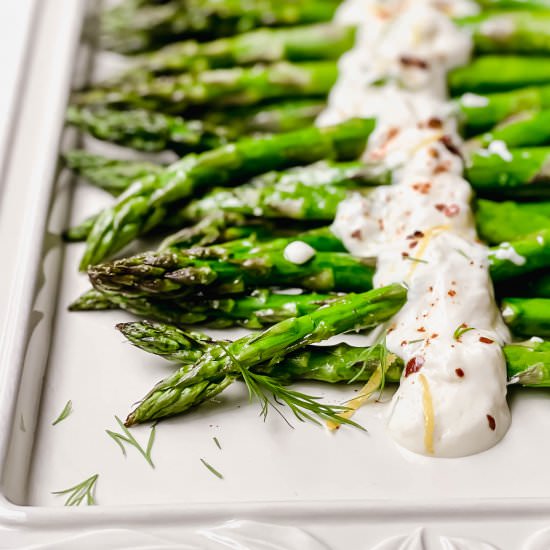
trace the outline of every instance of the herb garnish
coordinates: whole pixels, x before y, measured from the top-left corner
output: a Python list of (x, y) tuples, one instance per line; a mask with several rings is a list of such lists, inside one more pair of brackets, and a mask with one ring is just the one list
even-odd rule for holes
[(220, 479), (224, 479), (224, 476), (212, 466), (202, 458), (200, 460), (207, 469), (217, 477)]
[(72, 412), (72, 402), (73, 401), (69, 400), (57, 418), (52, 422), (52, 426), (54, 426), (68, 417)]
[(79, 506), (86, 498), (86, 505), (94, 505), (96, 504), (94, 495), (96, 483), (99, 475), (95, 474), (82, 482), (72, 487), (65, 490), (52, 492), (55, 495), (69, 495), (65, 502), (65, 506)]
[(428, 261), (420, 258), (410, 256), (406, 255), (408, 256), (403, 256), (403, 259), (408, 260), (415, 262), (427, 264), (429, 263)]
[(117, 444), (120, 448), (124, 456), (127, 456), (126, 450), (124, 443), (131, 445), (137, 449), (139, 453), (143, 456), (149, 465), (153, 468), (155, 468), (154, 464), (151, 458), (151, 452), (155, 437), (156, 429), (156, 425), (154, 424), (151, 429), (146, 449), (144, 450), (143, 448), (134, 437), (117, 415), (115, 418), (124, 434), (121, 434), (107, 429), (106, 432)]
[(454, 340), (459, 341), (462, 335), (469, 331), (474, 330), (473, 327), (469, 327), (465, 324), (464, 323), (458, 326), (453, 335)]
[(220, 451), (221, 449), (222, 451), (222, 448), (218, 439), (216, 438), (218, 437), (213, 437), (213, 440), (216, 445)]
[[(348, 410), (348, 407), (337, 405), (330, 405), (319, 402), (320, 397), (312, 396), (287, 388), (274, 379), (266, 375), (254, 373), (243, 367), (239, 361), (224, 343), (218, 341), (218, 344), (238, 369), (247, 387), (250, 400), (254, 396), (259, 399), (261, 406), (260, 414), (265, 420), (270, 406), (281, 416), (290, 427), (292, 426), (284, 414), (276, 404), (286, 404), (299, 421), (309, 420), (316, 424), (321, 424), (314, 415), (323, 420), (330, 420), (339, 424), (343, 423), (352, 425), (364, 431), (362, 426), (339, 415)], [(269, 398), (268, 393), (273, 396), (273, 400)]]

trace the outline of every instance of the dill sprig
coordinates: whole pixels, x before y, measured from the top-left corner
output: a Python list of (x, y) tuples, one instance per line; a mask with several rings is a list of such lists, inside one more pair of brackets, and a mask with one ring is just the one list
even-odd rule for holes
[(224, 343), (218, 341), (218, 344), (238, 369), (248, 390), (250, 401), (255, 396), (261, 404), (260, 416), (266, 419), (270, 407), (274, 409), (285, 421), (291, 428), (292, 426), (278, 405), (287, 405), (298, 420), (302, 422), (308, 420), (316, 424), (322, 424), (316, 417), (325, 421), (332, 421), (339, 424), (348, 424), (363, 430), (362, 426), (340, 415), (349, 409), (345, 406), (324, 404), (319, 401), (320, 397), (312, 396), (287, 388), (274, 379), (266, 375), (251, 372), (243, 367), (239, 361)]
[(95, 495), (95, 487), (99, 474), (95, 474), (82, 482), (74, 486), (64, 490), (52, 492), (55, 495), (69, 495), (65, 502), (65, 506), (78, 506), (85, 500), (87, 505), (95, 505), (96, 503), (94, 493)]
[(118, 416), (114, 416), (123, 433), (119, 433), (108, 430), (106, 432), (120, 448), (124, 456), (127, 456), (125, 445), (126, 443), (136, 448), (138, 451), (144, 458), (150, 466), (154, 469), (155, 467), (151, 457), (151, 452), (155, 438), (156, 428), (155, 424), (152, 426), (146, 448), (145, 450), (120, 419)]
[(459, 341), (463, 334), (475, 329), (473, 327), (469, 327), (464, 323), (462, 323), (462, 324), (458, 326), (456, 330), (454, 331), (453, 336), (454, 340)]
[(220, 479), (224, 479), (224, 476), (217, 470), (202, 458), (200, 460), (207, 469), (217, 477)]
[(221, 445), (217, 437), (213, 437), (213, 440), (215, 444), (218, 448), (219, 450), (223, 450), (222, 449)]
[(52, 422), (52, 426), (54, 426), (68, 417), (72, 412), (72, 401), (68, 400), (65, 406), (57, 418)]

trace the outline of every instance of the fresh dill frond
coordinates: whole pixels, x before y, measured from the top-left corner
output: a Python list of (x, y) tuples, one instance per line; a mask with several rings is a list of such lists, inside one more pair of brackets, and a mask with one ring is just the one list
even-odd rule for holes
[[(248, 390), (250, 401), (254, 396), (260, 401), (261, 407), (260, 416), (266, 419), (270, 407), (274, 409), (285, 421), (291, 428), (292, 426), (282, 411), (277, 405), (287, 405), (299, 421), (309, 420), (316, 424), (321, 424), (317, 417), (322, 420), (335, 422), (339, 424), (348, 424), (363, 430), (362, 426), (340, 415), (349, 409), (345, 406), (324, 404), (319, 401), (320, 397), (311, 396), (294, 390), (289, 389), (267, 375), (254, 373), (245, 368), (225, 344), (218, 342), (220, 346), (239, 371)], [(270, 393), (273, 399), (269, 398)]]
[(200, 458), (200, 460), (206, 468), (218, 478), (223, 480), (224, 478), (224, 476), (217, 470), (202, 458)]
[(409, 256), (404, 256), (403, 259), (408, 260), (414, 262), (427, 264), (430, 263), (426, 260), (420, 258)]
[(155, 467), (151, 457), (151, 453), (156, 433), (156, 423), (152, 426), (147, 444), (145, 450), (120, 419), (118, 416), (114, 416), (123, 433), (119, 433), (109, 430), (105, 430), (108, 436), (111, 437), (120, 448), (124, 456), (127, 456), (126, 448), (124, 444), (128, 444), (136, 448), (138, 451), (144, 458), (150, 466), (154, 469)]
[(213, 440), (215, 444), (218, 448), (219, 450), (223, 450), (222, 449), (221, 445), (217, 437), (213, 437)]
[(96, 503), (94, 493), (95, 495), (95, 488), (99, 475), (100, 474), (95, 474), (82, 482), (74, 486), (64, 490), (52, 492), (55, 495), (69, 495), (65, 502), (65, 506), (78, 506), (85, 500), (87, 505), (95, 505)]
[(72, 401), (68, 400), (65, 406), (57, 418), (52, 422), (52, 426), (54, 426), (68, 417), (72, 412)]
[(458, 326), (456, 330), (454, 331), (453, 336), (454, 340), (459, 341), (462, 335), (474, 329), (473, 327), (469, 327), (463, 323), (462, 324)]

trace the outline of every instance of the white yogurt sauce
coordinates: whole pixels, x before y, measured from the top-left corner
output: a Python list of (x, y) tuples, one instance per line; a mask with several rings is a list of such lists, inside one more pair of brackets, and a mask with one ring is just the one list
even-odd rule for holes
[(302, 241), (293, 241), (286, 246), (283, 253), (284, 258), (288, 261), (292, 263), (300, 265), (305, 263), (315, 256), (316, 251), (308, 244)]
[[(354, 116), (375, 116), (378, 123), (363, 156), (365, 161), (379, 160), (394, 169), (394, 185), (377, 188), (367, 196), (355, 194), (341, 203), (332, 229), (354, 256), (378, 258), (374, 284), (378, 287), (395, 282), (405, 282), (409, 289), (407, 303), (392, 321), (386, 339), (389, 350), (403, 358), (406, 368), (388, 414), (388, 432), (397, 443), (412, 451), (432, 456), (453, 457), (481, 452), (497, 443), (506, 432), (511, 419), (506, 401), (506, 367), (501, 345), (510, 338), (494, 299), (488, 268), (488, 249), (477, 240), (470, 203), (472, 192), (468, 182), (462, 178), (463, 165), (459, 149), (461, 143), (450, 103), (446, 102), (446, 72), (468, 61), (471, 51), (470, 36), (454, 25), (448, 15), (464, 15), (478, 10), (472, 2), (435, 0), (378, 2), (374, 0), (346, 0), (337, 17), (361, 23), (357, 45), (341, 60), (341, 75), (330, 96), (328, 109), (320, 116), (319, 124), (333, 123)], [(497, 143), (492, 151), (505, 157), (507, 150)]]

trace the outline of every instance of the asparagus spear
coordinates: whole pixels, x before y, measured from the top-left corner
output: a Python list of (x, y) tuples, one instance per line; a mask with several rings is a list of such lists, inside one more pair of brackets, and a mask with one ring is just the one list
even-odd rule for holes
[(287, 171), (267, 173), (254, 179), (249, 183), (230, 190), (222, 189), (215, 189), (201, 199), (194, 200), (173, 216), (180, 223), (198, 221), (212, 211), (221, 211), (240, 214), (246, 216), (261, 216), (265, 218), (277, 218), (331, 221), (335, 215), (338, 204), (352, 190), (360, 190), (363, 185), (386, 184), (391, 183), (391, 172), (378, 165), (371, 166), (358, 162), (338, 163), (322, 161), (308, 166), (293, 168)]
[(517, 239), (543, 229), (550, 228), (550, 202), (520, 203), (510, 201), (500, 202), (478, 199), (476, 203), (476, 211), (475, 215), (479, 237), (491, 244), (496, 244)]
[(470, 156), (465, 172), (467, 178), (478, 193), (503, 197), (509, 196), (536, 197), (547, 196), (550, 189), (548, 184), (550, 180), (550, 147), (538, 147), (536, 148), (523, 148), (492, 152), (488, 150), (481, 150)]
[(546, 298), (504, 298), (501, 303), (501, 309), (504, 320), (515, 334), (521, 336), (530, 336), (535, 335), (541, 337), (545, 337), (550, 336), (550, 299)]
[(355, 27), (338, 25), (331, 23), (310, 25), (275, 29), (261, 28), (245, 33), (209, 42), (200, 42), (193, 40), (175, 43), (140, 57), (132, 68), (121, 76), (102, 84), (108, 87), (117, 86), (124, 82), (149, 80), (153, 75), (201, 71), (262, 63), (272, 63), (285, 60), (294, 62), (330, 59), (336, 59), (354, 45)]
[(132, 181), (138, 180), (151, 174), (160, 173), (163, 168), (161, 165), (139, 160), (131, 160), (133, 161), (114, 159), (89, 153), (83, 150), (73, 150), (63, 154), (63, 158), (66, 164), (69, 168), (95, 185), (106, 190), (114, 195), (118, 195), (126, 189)]
[(322, 98), (295, 98), (287, 100), (280, 100), (270, 103), (262, 103), (258, 105), (240, 107), (236, 105), (229, 110), (215, 111), (208, 111), (203, 115), (203, 119), (210, 124), (214, 124), (231, 128), (240, 135), (251, 133), (276, 133), (287, 132), (307, 127), (311, 125), (326, 106), (326, 101)]
[(70, 107), (67, 112), (66, 119), (69, 124), (73, 125), (99, 139), (108, 141), (142, 151), (155, 152), (170, 149), (180, 154), (196, 151), (203, 151), (217, 147), (237, 137), (227, 129), (206, 124), (199, 120), (186, 120), (180, 117), (138, 109), (121, 111), (106, 107), (86, 108)]
[[(353, 346), (343, 343), (330, 346), (306, 346), (284, 357), (282, 361), (274, 365), (268, 363), (253, 367), (253, 372), (259, 372), (289, 382), (297, 380), (315, 380), (332, 384), (351, 381), (366, 382), (385, 359), (385, 382), (390, 383), (399, 383), (404, 363), (401, 359), (384, 348), (381, 344), (371, 347)], [(201, 333), (187, 331), (165, 324), (141, 321), (120, 324), (116, 327), (132, 344), (143, 350), (179, 364), (192, 366), (211, 346), (217, 346), (216, 341)], [(503, 349), (507, 362), (507, 370), (510, 381), (529, 387), (550, 387), (550, 342), (533, 339), (526, 342), (505, 345)]]
[(350, 294), (310, 314), (285, 320), (258, 334), (251, 334), (224, 346), (217, 346), (211, 349), (190, 369), (184, 368), (158, 384), (126, 419), (127, 426), (181, 413), (226, 387), (239, 375), (243, 376), (253, 390), (258, 392), (258, 385), (267, 380), (252, 375), (248, 370), (259, 364), (279, 361), (286, 355), (303, 346), (324, 340), (334, 335), (379, 324), (397, 312), (406, 300), (406, 290), (400, 285), (391, 285), (362, 294)]
[(102, 43), (104, 47), (123, 53), (139, 53), (178, 40), (193, 38), (206, 40), (222, 36), (228, 36), (263, 26), (286, 26), (331, 20), (338, 3), (333, 0), (295, 0), (291, 2), (271, 0), (225, 0), (221, 2), (217, 0), (172, 0), (161, 5), (144, 6), (130, 10), (118, 9), (107, 11), (102, 20)]
[(363, 291), (372, 287), (373, 267), (348, 254), (331, 252), (316, 252), (313, 258), (303, 265), (298, 265), (285, 259), (283, 250), (273, 250), (255, 253), (250, 257), (247, 252), (242, 259), (222, 260), (211, 251), (209, 259), (197, 259), (190, 257), (188, 253), (174, 252), (147, 253), (116, 261), (91, 267), (88, 272), (93, 286), (100, 291), (121, 294), (128, 296), (158, 296), (164, 299), (176, 296), (183, 296), (193, 292), (202, 291), (218, 295), (239, 293), (250, 288), (273, 285), (304, 288), (324, 292), (333, 290), (346, 292)]
[(550, 9), (550, 0), (476, 0), (478, 4), (484, 8), (491, 9), (497, 9), (499, 10), (508, 9), (537, 10), (545, 10)]
[(339, 295), (311, 293), (295, 295), (279, 294), (267, 289), (256, 289), (249, 295), (216, 299), (201, 298), (195, 299), (175, 299), (164, 301), (149, 297), (130, 298), (120, 294), (106, 294), (93, 289), (80, 296), (70, 307), (70, 311), (82, 311), (114, 309), (122, 309), (138, 316), (177, 325), (194, 325), (199, 324), (217, 328), (241, 326), (251, 329), (257, 329), (272, 325), (286, 319), (311, 313), (320, 307), (337, 299)]
[(78, 93), (73, 98), (73, 102), (79, 106), (102, 105), (120, 106), (162, 111), (179, 112), (191, 107), (215, 104), (217, 108), (223, 105), (252, 105), (268, 99), (312, 96), (323, 97), (327, 95), (337, 78), (337, 64), (333, 61), (319, 61), (293, 64), (286, 62), (281, 62), (266, 66), (240, 67), (207, 71), (196, 74), (186, 73), (181, 75), (160, 77), (134, 84), (130, 82), (119, 87), (106, 89), (98, 88)]
[(531, 53), (546, 54), (550, 51), (550, 13), (539, 11), (510, 11), (508, 12), (481, 12), (480, 14), (459, 19), (455, 21), (471, 33), (475, 49), (479, 53)]
[(303, 99), (274, 103), (276, 104), (233, 109), (230, 114), (215, 112), (206, 113), (201, 120), (186, 120), (182, 117), (138, 109), (122, 111), (106, 107), (85, 108), (70, 107), (67, 114), (67, 122), (99, 139), (144, 151), (160, 151), (169, 149), (180, 153), (207, 150), (243, 135), (254, 133), (275, 133), (299, 129), (311, 125), (324, 106), (324, 102), (317, 99)]
[(547, 57), (523, 56), (509, 56), (488, 55), (475, 58), (469, 65), (452, 70), (448, 75), (448, 82), (451, 93), (456, 95), (468, 92), (493, 92), (509, 90), (526, 86), (550, 83), (550, 65)]
[(149, 177), (135, 183), (121, 195), (115, 204), (101, 213), (88, 237), (86, 250), (80, 268), (85, 269), (120, 249), (130, 241), (161, 223), (170, 204), (189, 196), (197, 190), (206, 187), (214, 181), (219, 184), (232, 183), (271, 170), (333, 158), (347, 160), (358, 156), (374, 126), (373, 119), (353, 119), (341, 124), (320, 128), (310, 128), (254, 140), (246, 139), (196, 156), (190, 155), (170, 166), (159, 175)]
[[(305, 346), (284, 357), (281, 362), (274, 364), (264, 364), (253, 367), (253, 371), (288, 381), (303, 379), (315, 380), (330, 383), (335, 383), (352, 380), (367, 381), (380, 364), (381, 355), (384, 351), (382, 344), (371, 347), (355, 347), (345, 343), (330, 346)], [(192, 365), (213, 347), (219, 344), (208, 336), (198, 332), (189, 332), (169, 325), (144, 321), (117, 324), (116, 328), (135, 346), (148, 352), (160, 356), (181, 366)], [(398, 382), (403, 368), (402, 359), (388, 352), (385, 378), (387, 382)]]
[(482, 95), (473, 94), (468, 92), (455, 100), (462, 119), (468, 133), (477, 133), (489, 129), (512, 115), (528, 110), (550, 109), (550, 86), (533, 86), (509, 91)]
[(529, 147), (550, 144), (550, 110), (543, 110), (541, 111), (525, 111), (509, 118), (488, 132), (472, 139), (467, 144), (467, 148), (471, 150), (489, 146), (494, 141), (502, 141), (509, 147), (515, 148), (522, 147)]
[(535, 233), (514, 241), (501, 243), (500, 245), (491, 249), (489, 253), (490, 270), (491, 276), (494, 282), (498, 282), (541, 269), (546, 268), (550, 265), (550, 229), (544, 229)]

